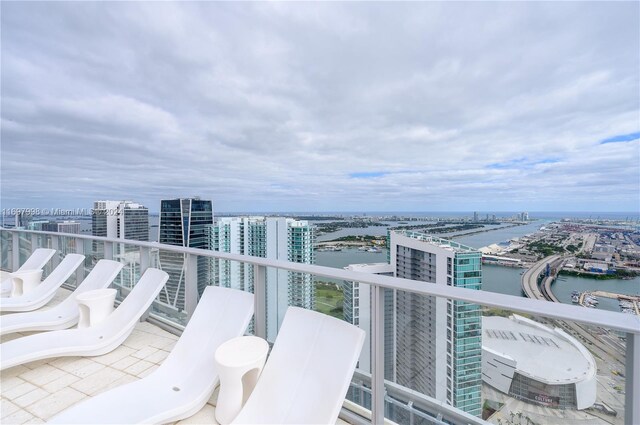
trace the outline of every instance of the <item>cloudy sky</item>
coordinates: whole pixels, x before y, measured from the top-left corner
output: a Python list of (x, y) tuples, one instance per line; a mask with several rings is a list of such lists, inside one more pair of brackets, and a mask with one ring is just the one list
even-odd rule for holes
[(12, 3), (1, 2), (1, 208), (24, 207), (55, 208), (89, 207), (97, 199), (134, 199), (158, 211), (160, 198), (196, 195), (213, 200), (215, 211), (639, 211), (640, 164), (639, 3), (554, 3), (516, 2), (494, 3), (131, 3)]

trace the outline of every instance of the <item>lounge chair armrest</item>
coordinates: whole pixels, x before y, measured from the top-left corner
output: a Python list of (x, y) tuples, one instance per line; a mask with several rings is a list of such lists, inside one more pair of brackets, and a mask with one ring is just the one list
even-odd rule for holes
[(84, 292), (75, 296), (79, 307), (79, 315), (78, 328), (85, 328), (94, 326), (105, 320), (114, 310), (114, 303), (117, 291), (111, 287), (104, 289), (98, 289)]
[(43, 270), (41, 269), (36, 269), (34, 270), (23, 270), (12, 273), (10, 278), (13, 286), (12, 285), (11, 297), (15, 297), (23, 295), (35, 288), (41, 281)]

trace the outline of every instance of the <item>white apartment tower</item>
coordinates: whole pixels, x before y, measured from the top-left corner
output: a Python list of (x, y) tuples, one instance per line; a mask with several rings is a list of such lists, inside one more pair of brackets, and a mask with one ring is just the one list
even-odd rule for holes
[[(209, 230), (209, 241), (211, 249), (227, 252), (310, 264), (314, 264), (314, 253), (313, 249), (315, 238), (314, 228), (310, 223), (282, 217), (224, 217), (216, 220)], [(274, 340), (288, 306), (297, 306), (311, 309), (315, 308), (315, 289), (312, 275), (271, 268), (267, 268), (266, 278), (267, 284), (267, 339)], [(244, 290), (253, 291), (253, 268), (249, 265), (227, 260), (212, 259), (212, 284)]]
[[(92, 214), (92, 235), (111, 238), (145, 241), (149, 241), (149, 213), (147, 208), (140, 204), (124, 200), (119, 201), (103, 200), (94, 202)], [(116, 283), (122, 286), (130, 288), (136, 283), (140, 276), (140, 254), (138, 248), (122, 244), (113, 244), (113, 259), (119, 261), (124, 264), (121, 275), (117, 278)], [(104, 258), (104, 244), (94, 242), (93, 247), (94, 255), (96, 259)]]
[[(481, 415), (481, 317), (478, 305), (399, 291), (387, 290), (385, 294), (385, 378), (446, 403), (477, 416)], [(446, 285), (476, 289), (481, 289), (481, 253), (469, 247), (421, 233), (405, 231), (390, 231), (389, 236), (389, 264), (351, 265), (346, 269), (379, 274), (388, 274), (431, 284)], [(370, 291), (368, 285), (346, 281), (344, 303), (345, 319), (370, 333)], [(359, 368), (370, 372), (370, 350), (366, 344), (360, 357)], [(402, 422), (407, 418), (393, 417), (397, 421)]]

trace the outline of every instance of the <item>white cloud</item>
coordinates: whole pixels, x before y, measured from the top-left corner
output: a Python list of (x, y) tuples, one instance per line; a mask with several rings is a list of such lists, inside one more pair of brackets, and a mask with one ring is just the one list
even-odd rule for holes
[[(600, 145), (602, 139), (640, 131), (638, 3), (509, 3), (353, 3), (349, 4), (245, 3), (6, 3), (2, 15), (2, 95), (1, 196), (3, 207), (87, 206), (97, 198), (133, 198), (156, 210), (161, 197), (200, 195), (214, 200), (217, 211), (302, 210), (521, 210), (638, 210), (640, 157), (638, 141)], [(352, 173), (379, 173), (375, 178), (351, 178)], [(592, 205), (601, 197), (607, 204)]]

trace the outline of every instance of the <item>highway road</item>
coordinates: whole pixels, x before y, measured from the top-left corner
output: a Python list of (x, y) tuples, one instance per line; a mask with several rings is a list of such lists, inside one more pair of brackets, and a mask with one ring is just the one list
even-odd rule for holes
[(538, 286), (538, 277), (545, 269), (547, 265), (561, 258), (561, 255), (553, 255), (544, 258), (536, 263), (522, 275), (521, 282), (522, 288), (528, 298), (545, 300), (545, 298)]
[[(614, 337), (612, 338), (608, 330), (601, 328), (597, 331), (573, 322), (559, 321), (546, 319), (545, 321), (561, 328), (570, 334), (582, 341), (595, 353), (603, 359), (607, 355), (624, 365), (625, 359), (625, 351), (620, 345), (616, 346), (609, 341), (609, 343), (603, 343), (603, 337), (608, 337), (614, 340), (618, 339)], [(553, 294), (551, 290), (551, 284), (555, 277), (553, 276), (546, 277), (540, 287), (538, 285), (538, 276), (544, 272), (547, 264), (559, 270), (564, 260), (561, 255), (553, 255), (544, 258), (536, 263), (522, 275), (522, 279), (521, 284), (526, 296), (532, 299), (545, 300), (555, 302), (560, 302)]]

